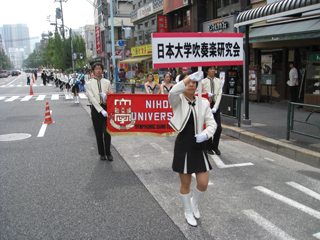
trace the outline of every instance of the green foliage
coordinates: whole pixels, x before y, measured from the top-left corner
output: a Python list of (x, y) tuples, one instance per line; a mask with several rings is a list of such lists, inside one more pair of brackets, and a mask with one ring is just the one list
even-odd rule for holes
[[(9, 57), (8, 57), (4, 51), (5, 50), (0, 50), (0, 70), (12, 70), (12, 66), (11, 65), (12, 63)], [(2, 65), (2, 69), (1, 67)]]
[[(50, 31), (48, 41), (46, 45), (42, 50), (38, 51), (34, 51), (33, 53), (29, 54), (28, 58), (23, 61), (23, 67), (34, 68), (39, 68), (44, 67), (48, 68), (61, 69), (64, 71), (72, 69), (72, 61), (70, 41), (70, 37), (64, 40), (63, 40), (59, 34), (53, 35)], [(78, 53), (83, 53), (83, 58), (81, 61), (79, 58), (75, 60), (75, 70), (79, 68), (80, 70), (87, 62), (86, 55), (85, 42), (83, 38), (76, 34), (73, 38), (73, 52)]]

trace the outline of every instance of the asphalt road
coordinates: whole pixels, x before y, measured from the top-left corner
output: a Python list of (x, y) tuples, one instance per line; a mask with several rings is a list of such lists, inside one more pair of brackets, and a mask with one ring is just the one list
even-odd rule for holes
[[(24, 140), (10, 141), (0, 141), (0, 239), (203, 239), (320, 239), (320, 170), (222, 135), (220, 147), (222, 153), (221, 157), (213, 156), (210, 161), (213, 169), (210, 173), (210, 182), (207, 192), (199, 204), (201, 217), (196, 228), (188, 226), (184, 219), (182, 205), (179, 195), (179, 176), (171, 170), (172, 156), (175, 137), (112, 136), (112, 152), (115, 158), (114, 162), (101, 162), (97, 153), (95, 139), (86, 99), (81, 99), (81, 104), (74, 104), (72, 100), (67, 100), (52, 86), (33, 86), (34, 96), (27, 101), (20, 101), (29, 94), (29, 87), (18, 86), (25, 76), (8, 79), (0, 79), (0, 140), (5, 134), (16, 133), (23, 133), (32, 135)], [(43, 137), (38, 137), (44, 118), (46, 101), (49, 102), (53, 124), (48, 125)], [(53, 94), (60, 94), (58, 100), (52, 100)], [(36, 100), (39, 95), (45, 95), (44, 100)], [(13, 96), (19, 96), (14, 101), (6, 101)], [(193, 178), (192, 189), (196, 186)]]

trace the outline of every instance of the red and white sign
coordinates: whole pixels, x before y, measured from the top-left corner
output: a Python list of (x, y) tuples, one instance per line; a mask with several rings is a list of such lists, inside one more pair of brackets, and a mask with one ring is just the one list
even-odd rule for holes
[(181, 67), (211, 66), (213, 65), (218, 66), (239, 65), (243, 64), (243, 33), (152, 33), (152, 52), (153, 68)]
[(168, 32), (168, 20), (167, 16), (163, 15), (159, 15), (157, 16), (158, 26), (158, 32), (160, 33), (164, 32)]
[(96, 52), (97, 54), (101, 54), (102, 51), (101, 46), (101, 36), (100, 27), (97, 27), (96, 25), (95, 29), (96, 43)]
[(150, 3), (137, 10), (138, 15), (138, 19), (151, 15), (153, 12), (153, 3)]
[[(131, 55), (131, 50), (127, 50), (129, 49), (125, 50), (115, 50), (115, 58), (117, 59), (121, 59), (124, 53), (125, 56), (131, 56), (132, 54)], [(111, 55), (112, 57), (112, 53), (111, 51)]]

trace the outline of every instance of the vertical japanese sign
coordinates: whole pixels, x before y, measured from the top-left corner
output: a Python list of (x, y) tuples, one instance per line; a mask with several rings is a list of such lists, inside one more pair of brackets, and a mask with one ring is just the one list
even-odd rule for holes
[(168, 32), (168, 20), (167, 16), (163, 15), (158, 15), (157, 18), (158, 28), (158, 32), (160, 33), (164, 32)]
[(152, 33), (152, 54), (153, 68), (182, 67), (209, 66), (218, 66), (239, 65), (243, 64), (243, 33)]
[(102, 51), (101, 46), (101, 38), (100, 27), (97, 27), (96, 25), (95, 29), (96, 43), (96, 52), (97, 54), (101, 54)]

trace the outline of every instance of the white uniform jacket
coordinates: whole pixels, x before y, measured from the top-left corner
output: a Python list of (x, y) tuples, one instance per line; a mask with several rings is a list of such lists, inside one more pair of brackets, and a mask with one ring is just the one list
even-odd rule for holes
[(97, 111), (98, 112), (102, 112), (100, 111), (104, 109), (100, 106), (101, 102), (102, 104), (106, 104), (106, 100), (102, 99), (100, 96), (100, 94), (101, 92), (106, 93), (112, 93), (112, 89), (111, 86), (110, 81), (104, 78), (101, 78), (100, 80), (101, 84), (101, 88), (99, 91), (98, 82), (99, 81), (98, 79), (94, 77), (95, 78), (91, 78), (91, 80), (86, 83), (86, 90), (88, 94), (88, 96), (91, 102)]
[[(210, 78), (208, 77), (203, 80), (202, 81), (202, 85), (203, 93), (207, 93), (210, 92), (214, 94), (214, 96), (210, 98), (210, 102), (212, 102), (213, 101), (215, 103), (213, 107), (219, 109), (219, 107), (222, 95), (222, 83), (220, 79), (216, 78)], [(213, 92), (211, 86), (211, 85), (211, 81), (213, 84)]]
[[(184, 128), (187, 122), (192, 111), (194, 119), (195, 126), (195, 133), (198, 134), (198, 117), (197, 119), (198, 111), (198, 98), (196, 95), (194, 102), (193, 100), (194, 106), (189, 104), (190, 101), (186, 98), (183, 92), (187, 89), (187, 88), (182, 80), (174, 86), (169, 93), (169, 102), (173, 110), (174, 117), (170, 120), (169, 125), (177, 132), (181, 132)], [(204, 124), (206, 124), (206, 128), (201, 132), (207, 134), (207, 139), (211, 138), (214, 134), (216, 130), (217, 126), (210, 109), (210, 104), (208, 100), (202, 97), (202, 115), (204, 120)]]

